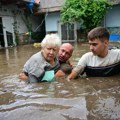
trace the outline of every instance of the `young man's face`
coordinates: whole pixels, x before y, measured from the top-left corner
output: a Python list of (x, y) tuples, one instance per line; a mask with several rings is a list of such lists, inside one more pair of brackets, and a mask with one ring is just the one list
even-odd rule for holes
[(108, 41), (108, 40), (103, 41), (103, 42), (98, 39), (94, 39), (93, 41), (89, 40), (90, 49), (93, 54), (98, 56), (101, 57), (105, 57), (107, 51)]

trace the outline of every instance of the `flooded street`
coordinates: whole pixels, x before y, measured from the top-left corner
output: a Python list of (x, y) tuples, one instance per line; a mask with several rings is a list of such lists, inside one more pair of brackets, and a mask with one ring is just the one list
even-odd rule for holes
[[(120, 120), (120, 75), (115, 76), (111, 77), (99, 77), (81, 78), (67, 82), (66, 78), (60, 78), (53, 82), (46, 82), (40, 83), (28, 84), (18, 79), (18, 75), (22, 70), (24, 64), (29, 57), (40, 50), (40, 48), (35, 48), (31, 45), (22, 45), (24, 46), (15, 47), (7, 49), (0, 49), (0, 120)], [(82, 54), (83, 54), (89, 50), (88, 44), (79, 44), (75, 46), (75, 50), (72, 58), (71, 59), (72, 64), (75, 65)]]

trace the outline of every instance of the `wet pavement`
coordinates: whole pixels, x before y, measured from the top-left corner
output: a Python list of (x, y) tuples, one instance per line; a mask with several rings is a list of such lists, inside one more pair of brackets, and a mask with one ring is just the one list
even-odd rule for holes
[[(22, 70), (24, 64), (29, 57), (40, 50), (40, 48), (35, 48), (31, 45), (22, 45), (24, 46), (15, 47), (7, 49), (0, 49), (0, 120), (120, 120), (120, 75), (115, 75), (117, 76), (110, 77), (80, 78), (69, 82), (64, 78), (60, 78), (53, 82), (46, 82), (40, 83), (28, 84), (18, 79), (18, 75)], [(89, 49), (87, 44), (75, 44), (75, 50), (72, 58), (71, 59), (72, 64), (75, 65), (81, 55), (88, 51)]]

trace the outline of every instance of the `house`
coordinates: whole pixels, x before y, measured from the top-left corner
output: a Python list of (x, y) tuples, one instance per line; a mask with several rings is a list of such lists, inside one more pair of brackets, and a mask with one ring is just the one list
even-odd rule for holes
[[(23, 19), (23, 14), (26, 13), (26, 3), (30, 2), (30, 3), (35, 0), (10, 0), (1, 0), (0, 3), (0, 46), (5, 47), (6, 47), (17, 44), (16, 37), (16, 31), (18, 35), (19, 33), (20, 41), (18, 42), (24, 43), (28, 43), (29, 36), (31, 41), (31, 36), (29, 35), (26, 39), (26, 34), (24, 33), (30, 33), (30, 30), (28, 30), (32, 22), (32, 28), (31, 28), (34, 33), (38, 31), (39, 37), (38, 43), (39, 42), (44, 38), (45, 34), (50, 33), (58, 33), (63, 42), (76, 42), (79, 38), (82, 35), (79, 35), (79, 25), (78, 27), (77, 23), (63, 24), (60, 20), (60, 11), (65, 2), (65, 0), (36, 0), (35, 1), (37, 4), (38, 5), (39, 4), (38, 10), (33, 14), (31, 14), (29, 15), (29, 19), (25, 22)], [(113, 3), (112, 9), (108, 10), (106, 14), (102, 23), (102, 26), (107, 27), (109, 30), (111, 34), (120, 34), (120, 12), (119, 14), (120, 8), (120, 0), (108, 0)], [(32, 12), (33, 8), (32, 10), (31, 6), (28, 6), (30, 11)]]
[(77, 36), (76, 27), (76, 23), (66, 24), (62, 24), (62, 22), (60, 22), (60, 12), (61, 8), (65, 2), (65, 0), (40, 0), (40, 5), (39, 9), (38, 14), (44, 14), (45, 16), (45, 30), (46, 34), (49, 33), (58, 33), (63, 42), (73, 42), (77, 40), (76, 34)]
[[(12, 45), (16, 46), (18, 42), (23, 43), (28, 43), (28, 40), (31, 40), (30, 35), (27, 35), (25, 34), (30, 32), (30, 29), (35, 32), (36, 31), (40, 31), (40, 27), (39, 29), (38, 27), (43, 19), (41, 16), (35, 16), (31, 13), (29, 14), (25, 14), (29, 11), (32, 12), (27, 8), (26, 4), (28, 4), (26, 0), (1, 0), (0, 3), (0, 47), (3, 47), (14, 46)], [(35, 1), (38, 2), (38, 1), (39, 0)], [(19, 41), (18, 39), (19, 36)], [(32, 27), (31, 25), (32, 23)], [(28, 18), (25, 18), (26, 17)]]
[(109, 30), (111, 35), (110, 36), (110, 41), (120, 41), (120, 0), (111, 0), (109, 1), (113, 4), (112, 8), (107, 11), (105, 16), (104, 19), (103, 26), (107, 27)]
[[(60, 21), (60, 10), (62, 5), (64, 4), (65, 0), (50, 0), (52, 1), (46, 0), (34, 0), (38, 3), (37, 4), (39, 3), (40, 7), (39, 6), (39, 11), (29, 16), (29, 20), (25, 21), (23, 19), (23, 15), (26, 11), (26, 7), (25, 4), (26, 2), (35, 1), (33, 0), (8, 0), (2, 0), (0, 3), (1, 7), (0, 8), (0, 31), (0, 44), (2, 47), (6, 47), (17, 44), (17, 42), (21, 43), (28, 43), (27, 39), (29, 39), (30, 38), (26, 38), (26, 34), (24, 33), (29, 33), (28, 26), (30, 20), (32, 24), (32, 31), (35, 32), (39, 31), (39, 36), (40, 40), (38, 41), (41, 41), (45, 35), (45, 34), (50, 33), (58, 33), (63, 41), (75, 41), (76, 39), (76, 27), (75, 23), (73, 24), (69, 24), (63, 25)], [(15, 38), (19, 35), (20, 40), (18, 42), (17, 39), (18, 38)], [(29, 8), (31, 12), (33, 11), (31, 10), (33, 9)]]
[[(79, 35), (79, 25), (78, 27), (77, 23), (66, 24), (62, 24), (60, 21), (60, 11), (62, 6), (64, 5), (65, 1), (66, 0), (50, 0), (52, 1), (46, 0), (40, 0), (40, 7), (38, 13), (40, 14), (44, 14), (45, 16), (45, 32), (48, 33), (58, 33), (60, 36), (63, 42), (74, 42), (78, 40), (81, 35)], [(107, 11), (103, 21), (102, 24), (102, 26), (107, 27), (109, 30), (111, 34), (120, 34), (120, 11), (119, 13), (120, 9), (120, 0), (109, 0), (113, 5), (111, 9)]]

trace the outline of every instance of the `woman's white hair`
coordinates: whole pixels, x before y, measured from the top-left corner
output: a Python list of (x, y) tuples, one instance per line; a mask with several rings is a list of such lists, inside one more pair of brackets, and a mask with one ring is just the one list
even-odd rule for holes
[(42, 39), (41, 46), (42, 48), (48, 45), (50, 45), (56, 47), (60, 47), (61, 45), (61, 41), (58, 35), (56, 34), (47, 34), (43, 40)]

